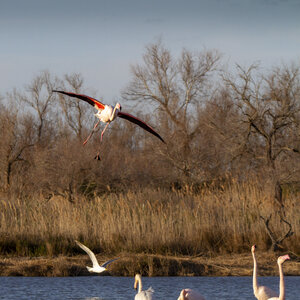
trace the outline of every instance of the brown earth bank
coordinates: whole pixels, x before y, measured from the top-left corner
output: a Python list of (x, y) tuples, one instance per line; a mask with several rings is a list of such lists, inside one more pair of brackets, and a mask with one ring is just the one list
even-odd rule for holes
[[(133, 276), (137, 273), (141, 273), (144, 276), (252, 276), (253, 263), (251, 254), (226, 255), (211, 257), (200, 256), (198, 257), (181, 257), (143, 254), (123, 254), (118, 256), (120, 259), (110, 264), (108, 267), (109, 272), (102, 273), (102, 275), (123, 276)], [(78, 256), (38, 257), (31, 258), (29, 257), (0, 257), (0, 276), (44, 276), (48, 277), (79, 276), (99, 275), (89, 273), (85, 266), (91, 266), (91, 262), (85, 254)], [(259, 276), (278, 276), (277, 253), (257, 253), (258, 269)], [(290, 254), (291, 260), (284, 263), (284, 274), (287, 276), (300, 276), (300, 258), (294, 254)], [(100, 264), (113, 257), (97, 255), (97, 258)]]

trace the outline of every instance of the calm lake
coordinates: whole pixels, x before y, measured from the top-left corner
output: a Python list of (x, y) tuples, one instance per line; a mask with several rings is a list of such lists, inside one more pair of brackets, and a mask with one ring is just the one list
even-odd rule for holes
[[(90, 276), (86, 277), (0, 277), (0, 299), (26, 300), (43, 299), (51, 300), (55, 299), (98, 300), (111, 300), (134, 299), (136, 292), (133, 288), (134, 279), (130, 277)], [(252, 290), (252, 277), (151, 277), (153, 278), (142, 277), (143, 289), (148, 289), (151, 285), (155, 291), (156, 298), (166, 300), (177, 299), (182, 288), (192, 288), (201, 292), (207, 300), (220, 299), (240, 300), (255, 299)], [(286, 300), (293, 300), (300, 299), (300, 277), (293, 276), (285, 277), (286, 289)], [(278, 291), (279, 281), (279, 277), (259, 277), (259, 283)]]

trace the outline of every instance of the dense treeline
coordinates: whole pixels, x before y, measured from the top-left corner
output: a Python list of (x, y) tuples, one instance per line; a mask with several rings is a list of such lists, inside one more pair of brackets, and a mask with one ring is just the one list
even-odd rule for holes
[[(148, 46), (145, 51), (143, 63), (132, 67), (132, 78), (120, 96), (124, 111), (132, 112), (151, 124), (166, 141), (166, 145), (129, 122), (118, 120), (110, 125), (100, 146), (101, 162), (93, 159), (100, 144), (99, 130), (85, 146), (81, 145), (96, 121), (92, 114), (94, 109), (82, 101), (52, 93), (53, 89), (87, 94), (97, 98), (101, 98), (85, 88), (81, 74), (70, 74), (62, 78), (56, 78), (47, 71), (41, 72), (23, 89), (13, 91), (0, 100), (0, 185), (2, 204), (0, 235), (3, 243), (9, 241), (4, 223), (8, 221), (8, 205), (14, 206), (16, 211), (29, 203), (49, 204), (59, 197), (66, 200), (75, 210), (85, 202), (88, 207), (100, 201), (101, 197), (120, 197), (136, 190), (151, 189), (157, 193), (156, 198), (160, 201), (161, 209), (168, 206), (173, 193), (183, 198), (191, 192), (200, 204), (202, 194), (217, 190), (231, 189), (251, 185), (259, 192), (254, 202), (259, 206), (271, 202), (271, 209), (257, 210), (252, 220), (260, 223), (259, 227), (265, 236), (265, 247), (272, 246), (275, 250), (285, 242), (297, 252), (296, 245), (299, 240), (299, 211), (287, 205), (295, 202), (300, 192), (300, 84), (299, 67), (294, 64), (275, 66), (270, 70), (262, 70), (258, 64), (245, 67), (237, 66), (230, 72), (223, 67), (221, 56), (217, 51), (203, 51), (197, 54), (184, 49), (177, 59), (160, 42)], [(210, 228), (212, 236), (206, 240), (206, 248), (213, 247), (217, 241), (213, 234), (219, 218), (215, 218), (215, 224)], [(184, 227), (174, 241), (174, 252), (188, 252), (185, 247), (178, 246), (180, 236), (184, 236)], [(67, 238), (79, 238), (88, 239), (89, 234), (75, 231)], [(248, 243), (246, 230), (238, 240), (241, 244), (240, 251)], [(142, 246), (142, 250), (153, 250), (153, 240)], [(201, 250), (194, 245), (187, 247), (194, 253)], [(143, 196), (153, 211), (146, 192)], [(128, 247), (128, 250), (138, 251), (139, 247)], [(106, 103), (114, 104), (108, 99), (101, 99)], [(19, 219), (19, 213), (10, 215)], [(173, 251), (168, 242), (167, 251)], [(167, 230), (180, 230), (173, 226)], [(194, 203), (190, 208), (182, 206), (193, 211)], [(195, 202), (191, 200), (187, 197), (187, 203)], [(117, 250), (110, 245), (107, 249)], [(31, 221), (34, 227), (35, 217)], [(159, 251), (164, 247), (160, 244)]]

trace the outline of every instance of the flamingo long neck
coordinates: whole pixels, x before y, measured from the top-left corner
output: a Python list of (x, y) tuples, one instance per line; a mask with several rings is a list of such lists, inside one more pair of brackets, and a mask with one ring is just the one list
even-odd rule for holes
[(279, 273), (280, 279), (279, 292), (280, 290), (279, 295), (279, 300), (285, 300), (285, 285), (283, 271), (282, 264), (278, 264), (279, 266)]
[(113, 111), (113, 112), (110, 118), (110, 121), (113, 121), (114, 120), (116, 116), (115, 116), (117, 108), (117, 105), (115, 105)]
[(255, 296), (257, 293), (258, 289), (257, 274), (257, 262), (255, 257), (255, 253), (252, 253), (253, 259), (253, 289)]
[(142, 290), (142, 282), (141, 277), (138, 277), (138, 292), (139, 294)]

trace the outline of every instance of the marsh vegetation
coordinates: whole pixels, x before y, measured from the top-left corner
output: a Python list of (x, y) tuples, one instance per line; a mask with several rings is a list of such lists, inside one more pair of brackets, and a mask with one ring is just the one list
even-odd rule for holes
[(63, 78), (58, 78), (46, 71), (40, 73), (24, 88), (15, 90), (1, 99), (0, 122), (0, 253), (26, 256), (70, 254), (80, 253), (74, 243), (75, 239), (82, 241), (95, 251), (115, 254), (123, 252), (174, 255), (213, 255), (248, 251), (251, 244), (256, 243), (264, 250), (289, 250), (299, 255), (300, 147), (300, 96), (299, 67), (294, 64), (275, 66), (266, 72), (257, 65), (246, 67), (237, 66), (229, 73), (222, 64), (222, 56), (216, 51), (203, 51), (197, 54), (184, 49), (179, 57), (173, 57), (168, 49), (160, 42), (146, 47), (143, 63), (132, 67), (132, 79), (120, 96), (124, 111), (133, 112), (151, 124), (166, 141), (164, 145), (132, 124), (120, 121), (111, 124), (101, 145), (101, 162), (94, 161), (95, 149), (99, 147), (100, 133), (96, 133), (86, 146), (81, 145), (95, 122), (90, 106), (75, 99), (60, 97), (51, 91), (55, 89), (87, 94), (102, 99), (86, 89), (81, 74), (68, 74)]

